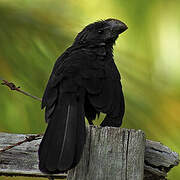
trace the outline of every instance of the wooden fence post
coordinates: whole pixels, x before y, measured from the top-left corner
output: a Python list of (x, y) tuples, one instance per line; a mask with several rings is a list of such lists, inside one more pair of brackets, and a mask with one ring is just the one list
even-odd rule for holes
[(87, 132), (86, 144), (84, 150), (83, 155), (79, 164), (73, 169), (68, 173), (68, 180), (128, 180), (143, 180), (144, 170), (144, 160), (145, 140), (144, 133), (140, 130), (130, 130), (128, 129), (107, 127), (103, 128), (99, 127), (95, 128), (91, 127), (87, 128), (88, 134)]
[[(103, 128), (97, 127), (87, 127), (87, 139), (83, 154), (79, 164), (68, 173), (68, 179), (71, 180), (111, 180), (117, 179), (119, 180), (123, 179), (130, 180), (142, 179), (144, 173), (144, 180), (165, 180), (170, 169), (179, 164), (179, 158), (178, 154), (167, 147), (158, 142), (146, 140), (145, 147), (145, 154), (144, 151), (144, 133), (140, 130), (137, 131), (128, 129), (114, 128), (107, 127)], [(54, 179), (62, 179), (67, 178), (67, 174), (45, 174), (39, 171), (38, 166), (38, 157), (37, 153), (42, 136), (37, 135), (0, 133), (0, 176), (15, 176), (38, 177), (36, 178), (43, 177)], [(144, 172), (142, 171), (144, 166)]]

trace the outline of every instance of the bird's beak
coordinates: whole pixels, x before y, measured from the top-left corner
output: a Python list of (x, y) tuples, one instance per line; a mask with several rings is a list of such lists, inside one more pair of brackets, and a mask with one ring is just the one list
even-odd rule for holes
[(111, 28), (112, 32), (119, 34), (120, 34), (126, 30), (128, 29), (127, 25), (124, 23), (118, 20), (114, 19), (108, 19), (108, 22)]

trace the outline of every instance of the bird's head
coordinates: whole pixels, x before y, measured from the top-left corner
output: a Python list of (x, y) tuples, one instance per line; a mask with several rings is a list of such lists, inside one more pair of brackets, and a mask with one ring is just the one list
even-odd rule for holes
[(109, 43), (114, 44), (116, 39), (118, 38), (118, 36), (128, 28), (127, 25), (119, 20), (115, 19), (108, 19), (106, 20), (98, 21), (88, 25), (79, 33), (75, 39), (75, 43), (82, 44), (86, 44), (86, 43), (90, 44), (99, 43)]

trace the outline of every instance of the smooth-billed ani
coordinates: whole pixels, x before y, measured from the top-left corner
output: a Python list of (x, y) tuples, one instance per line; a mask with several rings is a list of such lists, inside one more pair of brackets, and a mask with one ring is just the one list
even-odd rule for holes
[(121, 124), (125, 109), (124, 100), (120, 79), (120, 75), (113, 59), (113, 46), (119, 34), (125, 31), (128, 27), (122, 22), (115, 19), (108, 19), (93, 23), (87, 26), (78, 34), (73, 43), (56, 61), (44, 93), (42, 101), (42, 108), (45, 108), (45, 119), (48, 124), (46, 131), (40, 145), (39, 152), (39, 167), (42, 172), (53, 173), (64, 172), (76, 166), (81, 157), (86, 138), (85, 117), (88, 119), (89, 124), (93, 124), (92, 122), (101, 111), (107, 115), (101, 124), (101, 126), (108, 126), (119, 127)]

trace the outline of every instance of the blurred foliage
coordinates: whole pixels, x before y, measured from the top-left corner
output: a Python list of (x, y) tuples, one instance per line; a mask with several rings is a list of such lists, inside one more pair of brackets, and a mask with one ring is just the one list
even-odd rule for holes
[[(127, 23), (129, 29), (124, 33), (119, 38), (114, 49), (115, 61), (121, 73), (126, 102), (126, 113), (124, 120), (123, 127), (144, 130), (148, 138), (161, 142), (170, 147), (175, 151), (180, 152), (180, 145), (179, 141), (180, 135), (180, 70), (180, 20), (180, 1), (160, 0), (145, 1), (143, 0), (136, 1), (110, 0), (101, 1), (95, 0), (87, 1), (89, 0), (38, 0), (34, 1), (26, 0), (0, 0), (0, 77), (13, 82), (24, 90), (36, 96), (41, 97), (55, 60), (67, 47), (71, 45), (76, 34), (86, 25), (94, 21), (111, 17), (119, 19)], [(0, 86), (0, 108), (1, 112), (0, 121), (0, 131), (4, 132), (25, 133), (42, 133), (45, 129), (44, 116), (44, 112), (40, 110), (40, 103), (23, 95), (10, 91), (6, 87)], [(176, 167), (169, 174), (170, 179), (177, 180), (180, 175), (180, 168)], [(11, 179), (2, 177), (1, 179)], [(102, 119), (103, 114), (98, 122)]]

